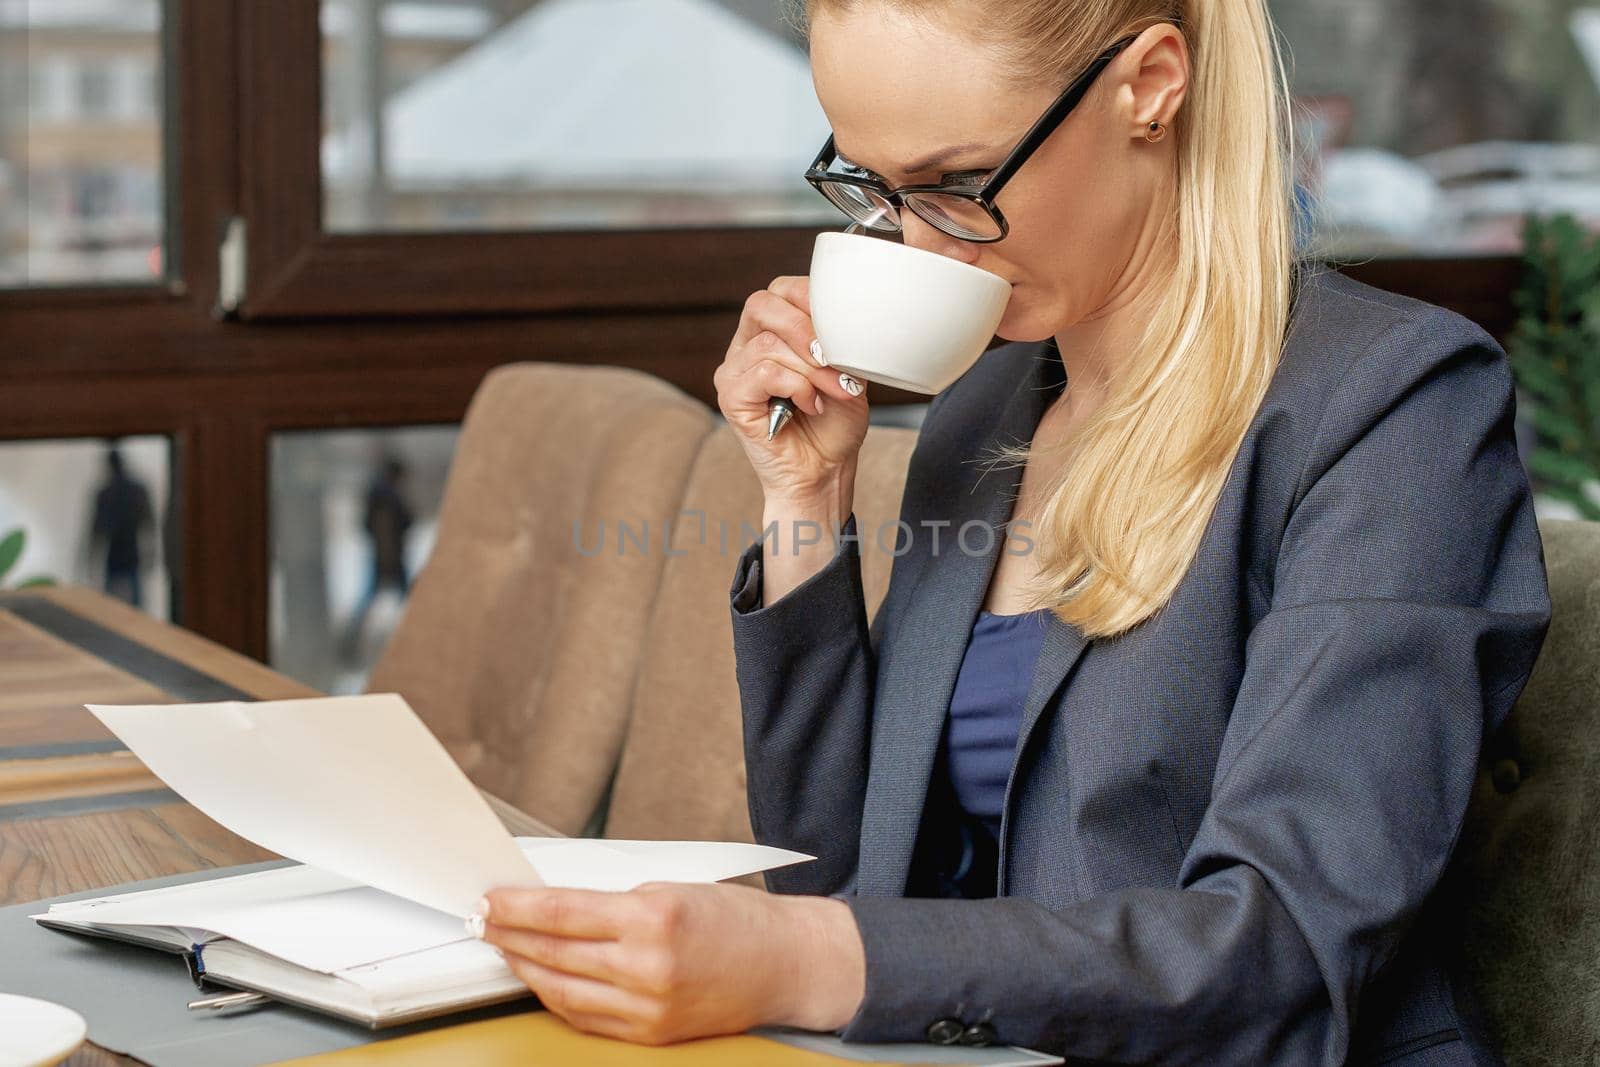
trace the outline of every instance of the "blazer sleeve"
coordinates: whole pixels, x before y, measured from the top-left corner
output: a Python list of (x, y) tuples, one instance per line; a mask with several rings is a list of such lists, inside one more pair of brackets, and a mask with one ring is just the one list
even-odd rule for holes
[(767, 887), (776, 892), (819, 895), (841, 894), (854, 884), (867, 773), (876, 658), (866, 616), (855, 514), (842, 525), (833, 558), (819, 571), (771, 605), (762, 605), (762, 541), (748, 547), (740, 558), (730, 591), (736, 670), (741, 699), (749, 808), (756, 841), (817, 856), (817, 861), (766, 872)]
[(849, 898), (867, 953), (867, 996), (843, 1036), (863, 1041), (920, 1040), (930, 1021), (947, 1017), (987, 1020), (999, 1040), (1097, 1061), (1338, 1065), (1345, 1061), (1361, 989), (1385, 965), (1445, 867), (1463, 822), (1482, 740), (1505, 717), (1531, 671), (1549, 621), (1548, 589), (1530, 494), (1513, 439), (1513, 389), (1503, 351), (1467, 321), (1441, 311), (1399, 320), (1350, 367), (1322, 412), (1281, 541), (1268, 612), (1247, 637), (1246, 664), (1214, 776), (1211, 800), (1173, 886), (1119, 889), (1053, 911), (1027, 899), (959, 900)]

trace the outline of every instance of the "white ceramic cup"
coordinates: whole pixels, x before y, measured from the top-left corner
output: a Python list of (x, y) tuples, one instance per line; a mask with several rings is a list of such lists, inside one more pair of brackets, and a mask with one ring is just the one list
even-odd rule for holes
[(809, 296), (812, 322), (829, 365), (864, 380), (925, 394), (939, 393), (966, 372), (987, 349), (1012, 295), (1010, 283), (992, 273), (944, 256), (879, 238), (830, 231), (817, 236), (812, 257)]

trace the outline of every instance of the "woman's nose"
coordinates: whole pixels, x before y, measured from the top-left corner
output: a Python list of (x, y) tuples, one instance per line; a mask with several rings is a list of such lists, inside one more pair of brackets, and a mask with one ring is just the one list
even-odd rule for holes
[(933, 226), (909, 210), (902, 210), (901, 215), (902, 238), (904, 244), (941, 255), (975, 266), (980, 251), (975, 244), (957, 239)]

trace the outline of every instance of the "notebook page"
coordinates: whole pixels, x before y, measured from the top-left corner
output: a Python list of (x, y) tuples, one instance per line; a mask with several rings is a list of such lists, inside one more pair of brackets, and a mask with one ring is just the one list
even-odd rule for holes
[(462, 940), (465, 936), (461, 921), (434, 909), (308, 867), (296, 866), (117, 897), (52, 905), (47, 918), (114, 926), (174, 926), (195, 928), (236, 940), (284, 961), (319, 972), (332, 973)]

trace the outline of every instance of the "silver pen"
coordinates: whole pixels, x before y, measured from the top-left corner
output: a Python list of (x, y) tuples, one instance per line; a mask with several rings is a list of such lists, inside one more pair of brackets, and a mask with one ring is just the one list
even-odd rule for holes
[[(768, 404), (769, 418), (767, 440), (771, 441), (796, 413), (797, 409), (790, 398), (776, 397), (770, 399)], [(853, 222), (843, 231), (848, 234), (860, 234), (868, 228), (860, 222)], [(874, 220), (883, 214), (881, 208), (874, 216)]]
[(769, 400), (769, 423), (767, 435), (767, 440), (771, 441), (783, 426), (794, 416), (796, 410), (790, 398), (776, 397)]
[(269, 1003), (272, 998), (256, 992), (243, 991), (205, 997), (188, 1002), (187, 1007), (189, 1011), (223, 1011), (260, 1006)]

